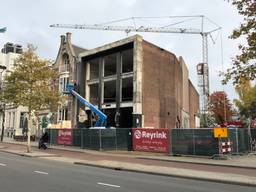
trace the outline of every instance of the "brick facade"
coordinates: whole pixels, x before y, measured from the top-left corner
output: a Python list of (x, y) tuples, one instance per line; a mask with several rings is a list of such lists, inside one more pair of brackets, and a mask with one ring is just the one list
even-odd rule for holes
[(175, 55), (146, 41), (143, 41), (143, 94), (143, 105), (144, 125), (145, 127), (168, 128), (173, 128), (179, 126), (177, 121), (181, 121), (182, 95), (182, 67), (180, 63), (177, 59)]
[[(190, 127), (195, 128), (199, 128), (200, 125), (199, 124), (197, 125), (198, 122), (196, 122), (196, 119), (199, 118), (199, 99), (199, 95), (197, 91), (189, 79), (189, 106), (190, 122)], [(199, 119), (198, 120), (199, 121)]]
[[(98, 58), (102, 62), (108, 53), (120, 55), (122, 54), (122, 49), (126, 46), (133, 44), (133, 98), (132, 105), (133, 127), (176, 128), (194, 128), (196, 124), (195, 122), (195, 118), (198, 114), (199, 106), (199, 96), (196, 90), (193, 86), (188, 77), (188, 70), (184, 61), (181, 57), (179, 59), (172, 53), (144, 40), (141, 36), (137, 35), (121, 40), (93, 49), (84, 52), (79, 55), (80, 60), (82, 61), (81, 65), (84, 70), (80, 76), (85, 76), (77, 83), (85, 87), (79, 87), (85, 98), (89, 99), (88, 86), (88, 79), (86, 76), (90, 73), (84, 69), (88, 69), (88, 60)], [(110, 106), (122, 106), (123, 103), (118, 103), (118, 96), (115, 102), (109, 105), (113, 111), (112, 112), (113, 116), (118, 113), (119, 109)], [(104, 95), (104, 90), (99, 87), (99, 95)], [(102, 106), (104, 112), (104, 102), (98, 104)], [(119, 80), (115, 86), (119, 87)], [(117, 66), (119, 66), (120, 62), (117, 62)], [(99, 86), (104, 86), (100, 82)], [(112, 79), (116, 79), (115, 75)], [(120, 90), (118, 87), (116, 91)], [(121, 113), (121, 119), (123, 118)], [(103, 61), (100, 66), (104, 63)]]

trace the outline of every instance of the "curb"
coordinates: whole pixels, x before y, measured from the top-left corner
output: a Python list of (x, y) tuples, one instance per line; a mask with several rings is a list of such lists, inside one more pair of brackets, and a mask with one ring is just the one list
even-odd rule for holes
[(139, 173), (145, 174), (162, 176), (179, 178), (195, 180), (198, 180), (212, 182), (228, 184), (243, 186), (247, 186), (256, 187), (256, 182), (254, 183), (247, 182), (235, 181), (219, 179), (211, 178), (199, 177), (195, 177), (187, 175), (182, 175), (167, 173), (161, 173), (150, 171), (145, 171), (128, 168), (125, 168), (117, 166), (110, 166), (93, 164), (89, 163), (79, 162), (75, 162), (72, 164), (88, 166), (93, 167), (102, 168), (119, 171), (123, 171)]
[(54, 154), (37, 154), (29, 153), (21, 152), (17, 152), (5, 150), (0, 149), (1, 152), (12, 154), (21, 156), (34, 158), (47, 157), (60, 157), (60, 155)]
[(59, 155), (53, 154), (39, 155), (41, 154), (37, 155), (23, 154), (21, 154), (21, 156), (35, 158), (48, 157), (62, 157)]
[(183, 161), (175, 160), (161, 159), (153, 158), (141, 157), (137, 157), (137, 159), (150, 160), (160, 161), (169, 162), (176, 162), (180, 163), (195, 164), (203, 165), (214, 166), (220, 166), (236, 168), (251, 169), (256, 169), (256, 167), (246, 166), (239, 166), (235, 165), (221, 164), (208, 163), (200, 162), (195, 162)]
[(1, 152), (12, 154), (22, 156), (23, 153), (21, 151), (20, 153), (18, 152), (8, 151), (0, 149)]

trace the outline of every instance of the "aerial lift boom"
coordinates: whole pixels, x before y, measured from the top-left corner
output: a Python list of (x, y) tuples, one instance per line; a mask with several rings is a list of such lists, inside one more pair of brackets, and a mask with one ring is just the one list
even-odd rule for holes
[(72, 94), (77, 100), (81, 103), (86, 106), (93, 112), (98, 116), (98, 119), (95, 124), (94, 127), (106, 127), (106, 123), (107, 117), (105, 114), (92, 104), (84, 98), (74, 90), (74, 84), (69, 84), (68, 83), (67, 88), (68, 93)]

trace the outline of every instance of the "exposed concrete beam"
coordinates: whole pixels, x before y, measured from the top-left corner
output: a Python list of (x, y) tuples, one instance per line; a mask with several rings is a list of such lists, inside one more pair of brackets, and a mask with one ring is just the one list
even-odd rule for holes
[(135, 35), (118, 41), (116, 41), (112, 43), (104, 45), (100, 47), (94, 48), (96, 49), (91, 49), (82, 53), (79, 54), (79, 58), (85, 57), (90, 55), (98, 53), (109, 49), (117, 47), (130, 43), (134, 42), (137, 38), (141, 38), (142, 40), (142, 36), (138, 35)]

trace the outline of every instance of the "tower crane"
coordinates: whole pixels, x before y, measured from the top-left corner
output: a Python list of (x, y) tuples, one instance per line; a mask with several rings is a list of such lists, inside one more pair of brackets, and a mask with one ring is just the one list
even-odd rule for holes
[(207, 121), (206, 114), (208, 113), (209, 93), (209, 79), (208, 56), (208, 37), (209, 35), (213, 41), (211, 34), (212, 33), (221, 29), (219, 26), (211, 21), (217, 27), (209, 31), (204, 31), (204, 15), (199, 15), (197, 16), (168, 16), (168, 18), (201, 18), (201, 25), (200, 29), (190, 28), (173, 28), (169, 26), (171, 26), (182, 22), (180, 22), (165, 26), (161, 27), (143, 26), (136, 26), (134, 22), (134, 26), (109, 25), (109, 23), (113, 23), (127, 20), (132, 19), (132, 20), (140, 18), (149, 18), (147, 17), (135, 17), (114, 21), (108, 23), (100, 24), (53, 24), (49, 27), (60, 28), (80, 29), (89, 30), (115, 31), (123, 31), (128, 34), (131, 32), (139, 32), (162, 33), (177, 33), (182, 34), (201, 35), (202, 39), (202, 62), (197, 65), (197, 72), (199, 77), (198, 82), (200, 97), (200, 113), (204, 120), (205, 126), (207, 126)]

